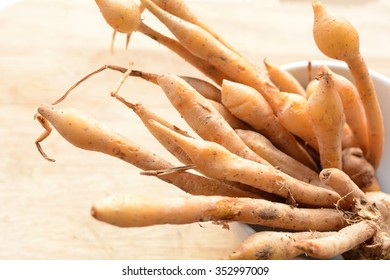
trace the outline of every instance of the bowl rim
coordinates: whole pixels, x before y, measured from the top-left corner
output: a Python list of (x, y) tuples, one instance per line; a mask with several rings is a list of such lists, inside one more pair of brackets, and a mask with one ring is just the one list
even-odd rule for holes
[[(320, 60), (317, 59), (313, 60), (302, 60), (294, 61), (283, 64), (280, 65), (280, 68), (284, 70), (289, 72), (292, 71), (296, 71), (308, 67), (308, 63), (310, 62), (312, 66), (313, 70), (314, 69), (321, 65), (326, 65), (332, 68), (343, 70), (343, 71), (348, 70), (348, 66), (345, 62), (336, 60)], [(376, 79), (378, 79), (390, 85), (390, 77), (387, 76), (377, 71), (370, 69), (369, 70), (370, 75)], [(351, 79), (350, 73), (348, 72), (347, 78)]]

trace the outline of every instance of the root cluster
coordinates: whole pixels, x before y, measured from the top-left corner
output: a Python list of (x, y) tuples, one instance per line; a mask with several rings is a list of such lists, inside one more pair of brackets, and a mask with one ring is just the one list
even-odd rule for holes
[[(54, 161), (45, 154), (40, 144), (52, 131), (51, 125), (69, 142), (81, 149), (101, 152), (127, 162), (142, 170), (141, 175), (154, 176), (183, 190), (187, 195), (155, 199), (125, 195), (106, 198), (93, 204), (91, 214), (97, 220), (121, 227), (140, 227), (161, 224), (182, 224), (212, 221), (226, 228), (231, 221), (264, 226), (268, 230), (255, 233), (245, 240), (227, 256), (220, 256), (226, 259), (289, 259), (302, 255), (325, 259), (341, 255), (350, 259), (389, 259), (390, 195), (383, 193), (376, 178), (376, 171), (383, 153), (383, 120), (373, 84), (359, 50), (356, 30), (344, 19), (333, 15), (318, 1), (313, 1), (314, 19), (314, 37), (320, 50), (330, 57), (346, 61), (355, 79), (350, 82), (326, 66), (319, 67), (314, 79), (308, 86), (300, 84), (295, 77), (265, 60), (265, 70), (261, 71), (196, 17), (182, 0), (141, 0), (139, 5), (130, 1), (97, 1), (103, 16), (115, 31), (127, 34), (129, 40), (132, 32), (143, 33), (179, 55), (205, 75), (206, 79), (170, 74), (155, 74), (113, 65), (107, 65), (91, 73), (71, 87), (66, 94), (51, 105), (44, 105), (38, 108), (37, 119), (46, 130), (36, 141), (37, 148), (46, 159)], [(128, 108), (134, 111), (149, 131), (182, 165), (176, 166), (140, 145), (108, 128), (89, 116), (73, 109), (57, 107), (76, 86), (106, 69), (124, 73), (111, 95)], [(157, 85), (196, 135), (192, 135), (156, 114), (143, 104), (130, 102), (119, 94), (120, 88), (128, 77), (138, 77)], [(174, 37), (165, 36), (139, 19), (146, 8), (171, 31)]]

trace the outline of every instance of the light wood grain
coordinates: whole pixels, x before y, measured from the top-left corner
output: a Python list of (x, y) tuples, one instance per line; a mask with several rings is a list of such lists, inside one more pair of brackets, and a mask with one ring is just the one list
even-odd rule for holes
[[(134, 34), (129, 50), (123, 50), (124, 38), (119, 35), (114, 56), (109, 53), (111, 31), (106, 25), (93, 1), (61, 1), (29, 0), (10, 7), (0, 13), (0, 159), (0, 259), (217, 259), (232, 251), (242, 238), (243, 233), (236, 230), (225, 230), (220, 226), (208, 223), (178, 226), (169, 225), (130, 229), (119, 229), (96, 221), (89, 216), (91, 203), (108, 195), (123, 193), (156, 196), (181, 194), (179, 190), (154, 178), (139, 176), (139, 170), (122, 162), (97, 153), (82, 151), (68, 144), (56, 133), (42, 144), (49, 156), (57, 159), (56, 163), (45, 162), (35, 148), (34, 141), (43, 129), (32, 119), (38, 105), (54, 101), (74, 82), (86, 74), (105, 64), (127, 65), (132, 61), (134, 68), (157, 73), (171, 72), (202, 77), (198, 72), (161, 46), (138, 34)], [(324, 59), (315, 46), (310, 33), (312, 17), (310, 1), (245, 1), (240, 4), (231, 1), (221, 2), (189, 1), (189, 5), (206, 22), (260, 67), (264, 57), (277, 64), (303, 59)], [(61, 106), (78, 108), (95, 117), (135, 141), (174, 162), (173, 158), (151, 137), (135, 115), (109, 96), (120, 74), (106, 71), (76, 89)], [(390, 7), (387, 1), (359, 1), (348, 9), (338, 1), (330, 1), (331, 7), (352, 20), (361, 32), (363, 52), (372, 69), (390, 76), (390, 48), (388, 14)], [(157, 87), (136, 79), (128, 79), (121, 92), (130, 101), (143, 103), (180, 127), (188, 128)], [(155, 22), (148, 14), (146, 20)]]

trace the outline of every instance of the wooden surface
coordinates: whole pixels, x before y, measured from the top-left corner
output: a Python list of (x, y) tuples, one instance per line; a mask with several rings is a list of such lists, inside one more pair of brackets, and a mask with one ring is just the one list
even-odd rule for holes
[[(161, 46), (139, 34), (134, 34), (129, 50), (124, 50), (124, 36), (118, 36), (115, 55), (109, 53), (111, 30), (104, 22), (94, 1), (64, 1), (32, 0), (19, 3), (0, 12), (0, 185), (0, 259), (212, 259), (219, 258), (232, 251), (243, 237), (238, 226), (229, 231), (210, 223), (176, 226), (168, 225), (129, 229), (121, 229), (95, 221), (89, 214), (91, 203), (112, 194), (128, 193), (147, 196), (178, 195), (181, 191), (154, 178), (141, 176), (135, 167), (101, 154), (83, 151), (72, 146), (55, 133), (42, 144), (48, 155), (57, 159), (55, 163), (44, 161), (33, 143), (43, 128), (32, 118), (40, 104), (53, 102), (81, 77), (105, 64), (128, 66), (132, 61), (134, 68), (157, 73), (172, 72), (179, 74), (203, 77), (198, 72)], [(260, 68), (265, 57), (272, 62), (281, 64), (303, 59), (325, 59), (315, 46), (311, 36), (312, 10), (309, 1), (241, 1), (210, 1), (188, 1), (192, 10)], [(61, 106), (77, 108), (91, 115), (135, 141), (176, 163), (174, 159), (152, 138), (134, 114), (109, 96), (120, 74), (106, 71), (81, 85)], [(390, 43), (389, 0), (325, 1), (333, 11), (342, 14), (355, 24), (361, 35), (362, 52), (371, 68), (390, 76)], [(182, 128), (186, 126), (157, 87), (131, 77), (120, 92), (130, 101), (142, 103)], [(144, 19), (154, 26), (160, 26), (149, 14)]]

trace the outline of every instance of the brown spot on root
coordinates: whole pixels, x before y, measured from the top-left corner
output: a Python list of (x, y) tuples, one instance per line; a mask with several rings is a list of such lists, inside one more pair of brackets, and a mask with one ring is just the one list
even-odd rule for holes
[(274, 209), (267, 209), (263, 211), (262, 210), (259, 214), (259, 217), (263, 220), (273, 220), (278, 218), (279, 217), (279, 213), (278, 210)]
[(125, 153), (124, 153), (118, 148), (114, 148), (112, 151), (113, 155), (118, 158), (123, 160), (126, 156)]
[(265, 246), (255, 253), (256, 259), (259, 260), (270, 260), (271, 256), (271, 246), (267, 245)]

